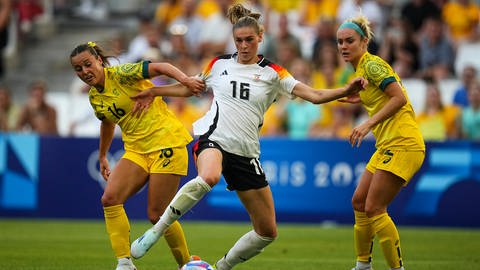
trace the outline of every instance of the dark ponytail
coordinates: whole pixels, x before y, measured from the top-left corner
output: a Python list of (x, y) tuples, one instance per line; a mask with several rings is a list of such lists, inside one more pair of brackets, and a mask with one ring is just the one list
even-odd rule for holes
[(109, 56), (105, 54), (103, 49), (94, 42), (90, 41), (89, 42), (76, 46), (72, 51), (70, 55), (70, 59), (71, 58), (85, 51), (89, 51), (90, 53), (91, 54), (102, 59), (103, 64), (101, 64), (105, 67), (110, 65), (110, 63), (108, 59), (114, 56)]

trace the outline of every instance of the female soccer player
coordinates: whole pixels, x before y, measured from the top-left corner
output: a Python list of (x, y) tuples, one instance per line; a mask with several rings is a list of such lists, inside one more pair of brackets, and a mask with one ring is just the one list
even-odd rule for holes
[[(130, 259), (130, 225), (123, 206), (124, 202), (138, 191), (148, 182), (148, 217), (152, 223), (157, 222), (160, 215), (174, 196), (178, 188), (181, 176), (187, 174), (188, 156), (186, 146), (192, 139), (189, 133), (168, 109), (165, 102), (158, 98), (152, 105), (153, 109), (147, 111), (139, 118), (132, 114), (134, 102), (129, 97), (153, 86), (148, 79), (163, 74), (173, 78), (195, 91), (202, 91), (205, 86), (203, 81), (189, 77), (169, 63), (157, 63), (141, 62), (110, 67), (108, 58), (100, 47), (92, 41), (73, 48), (70, 57), (71, 65), (80, 79), (91, 86), (89, 93), (90, 102), (98, 119), (101, 120), (99, 154), (100, 170), (107, 183), (101, 200), (104, 210), (106, 226), (115, 255), (118, 260), (117, 270), (132, 270), (136, 268)], [(165, 233), (166, 240), (179, 266), (188, 262), (190, 256), (182, 229), (179, 223), (173, 223)], [(116, 123), (121, 127), (125, 152), (111, 173), (107, 157), (107, 152), (111, 144)]]
[[(225, 177), (229, 190), (235, 191), (249, 214), (254, 228), (241, 237), (227, 253), (215, 264), (218, 270), (230, 269), (239, 263), (246, 261), (259, 253), (277, 237), (277, 230), (274, 205), (271, 191), (259, 161), (259, 130), (262, 125), (264, 112), (280, 95), (297, 96), (314, 103), (324, 103), (354, 93), (362, 89), (366, 81), (360, 78), (355, 79), (348, 87), (331, 90), (316, 90), (294, 79), (288, 71), (257, 54), (259, 44), (262, 40), (263, 30), (258, 21), (260, 14), (254, 13), (237, 3), (229, 8), (228, 15), (233, 25), (233, 36), (237, 50), (235, 54), (215, 57), (204, 70), (201, 76), (205, 79), (207, 87), (212, 89), (214, 97), (210, 110), (194, 124), (194, 134), (200, 136), (194, 147), (198, 176), (186, 183), (179, 191), (158, 222), (141, 237), (132, 243), (131, 251), (133, 258), (140, 258), (155, 243), (168, 227), (196, 204), (220, 179), (221, 173)], [(145, 110), (156, 95), (165, 95), (191, 96), (188, 90), (168, 91), (162, 88), (154, 88), (133, 97), (137, 102), (135, 109)]]
[(355, 270), (372, 270), (371, 261), (373, 238), (377, 236), (387, 262), (391, 269), (404, 269), (401, 255), (399, 235), (394, 223), (387, 213), (387, 207), (394, 198), (407, 183), (421, 166), (425, 155), (425, 146), (422, 136), (415, 120), (415, 114), (398, 76), (384, 60), (367, 52), (367, 46), (373, 35), (367, 18), (360, 16), (346, 21), (341, 24), (337, 32), (337, 45), (343, 59), (354, 67), (357, 76), (361, 76), (368, 80), (368, 85), (366, 89), (348, 98), (347, 102), (357, 102), (361, 101), (369, 115), (369, 119), (353, 129), (349, 139), (352, 146), (359, 146), (366, 135), (371, 131), (376, 139), (376, 151), (369, 161), (353, 196), (352, 201), (355, 216), (354, 237), (357, 259)]

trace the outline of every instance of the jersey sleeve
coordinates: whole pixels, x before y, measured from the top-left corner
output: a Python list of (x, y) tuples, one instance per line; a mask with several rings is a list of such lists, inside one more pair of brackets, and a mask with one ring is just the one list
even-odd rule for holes
[(113, 79), (119, 82), (123, 85), (128, 86), (134, 86), (138, 81), (143, 80), (149, 77), (148, 70), (148, 66), (149, 62), (145, 61), (135, 63), (129, 63), (120, 65), (114, 67), (111, 75)]
[(231, 57), (231, 55), (224, 55), (222, 56), (218, 56), (212, 59), (204, 68), (199, 76), (202, 80), (206, 80), (210, 77), (215, 63), (220, 59), (225, 59)]
[(393, 82), (397, 81), (394, 75), (394, 72), (390, 65), (388, 65), (385, 61), (381, 61), (376, 59), (372, 60), (366, 62), (365, 67), (365, 75), (368, 81), (372, 83), (383, 91), (385, 90), (388, 85)]
[(298, 82), (286, 69), (279, 65), (270, 62), (269, 66), (277, 72), (278, 78), (279, 94), (286, 96), (291, 99), (295, 98), (295, 97), (292, 93), (293, 89)]
[(293, 89), (295, 86), (295, 85), (299, 83), (299, 81), (289, 74), (289, 76), (285, 77), (279, 81), (281, 88), (284, 91), (281, 91), (282, 94), (292, 99), (296, 97), (292, 94)]

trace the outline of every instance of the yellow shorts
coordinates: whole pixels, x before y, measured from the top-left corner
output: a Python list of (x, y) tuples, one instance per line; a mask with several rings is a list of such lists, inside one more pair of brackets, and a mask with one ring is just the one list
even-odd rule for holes
[(178, 147), (174, 148), (169, 148), (149, 153), (143, 154), (137, 153), (130, 151), (125, 152), (122, 158), (130, 160), (138, 165), (143, 168), (146, 172), (151, 173), (170, 174), (183, 175), (183, 176), (187, 175), (188, 167), (188, 152), (186, 147)]
[(393, 150), (377, 149), (366, 166), (366, 169), (372, 173), (374, 173), (378, 169), (390, 172), (400, 177), (405, 180), (405, 185), (408, 183), (415, 173), (419, 170), (422, 165), (425, 155), (425, 151), (417, 151)]

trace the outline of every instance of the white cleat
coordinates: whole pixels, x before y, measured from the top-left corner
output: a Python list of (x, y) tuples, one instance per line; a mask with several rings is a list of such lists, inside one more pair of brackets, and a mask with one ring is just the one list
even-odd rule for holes
[(136, 270), (136, 268), (130, 258), (120, 258), (119, 260), (118, 258), (118, 263), (116, 269), (117, 270)]
[(135, 240), (131, 245), (131, 256), (136, 259), (138, 259), (144, 256), (149, 249), (156, 243), (161, 236), (162, 235), (158, 232), (153, 230), (154, 229), (149, 229), (140, 237)]

